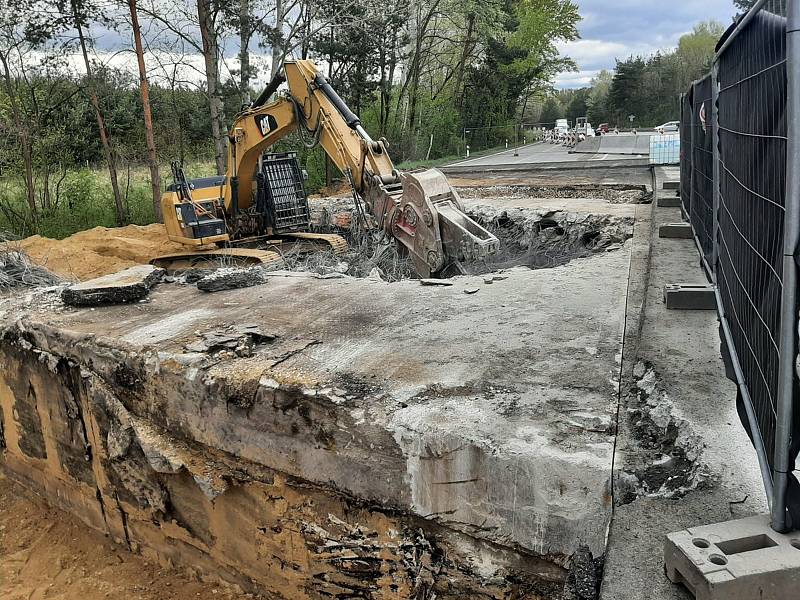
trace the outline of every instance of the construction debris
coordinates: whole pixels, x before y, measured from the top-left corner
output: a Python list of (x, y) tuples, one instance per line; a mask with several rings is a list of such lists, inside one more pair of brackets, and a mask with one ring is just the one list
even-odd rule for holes
[(62, 291), (61, 297), (65, 304), (76, 306), (89, 306), (135, 302), (146, 298), (151, 288), (163, 278), (165, 271), (150, 265), (139, 265), (116, 273), (69, 286)]
[(0, 291), (5, 291), (22, 287), (36, 287), (54, 285), (62, 282), (57, 276), (41, 266), (34, 264), (25, 252), (17, 250), (12, 250), (7, 248), (0, 253)]
[(262, 284), (267, 282), (267, 276), (265, 271), (259, 267), (253, 267), (244, 269), (238, 268), (226, 268), (213, 271), (199, 279), (196, 284), (197, 288), (205, 292), (214, 292), (249, 287)]
[(250, 356), (257, 345), (269, 342), (277, 338), (277, 334), (262, 331), (257, 324), (243, 324), (221, 329), (216, 329), (198, 334), (202, 339), (185, 345), (185, 349), (190, 352), (203, 353), (209, 353), (224, 350), (232, 351), (238, 356)]
[(424, 286), (451, 286), (454, 284), (450, 280), (444, 279), (421, 279), (420, 284)]

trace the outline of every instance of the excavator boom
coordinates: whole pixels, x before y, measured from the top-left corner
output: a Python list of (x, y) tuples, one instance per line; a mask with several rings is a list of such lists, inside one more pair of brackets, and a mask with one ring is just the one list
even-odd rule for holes
[[(342, 173), (347, 174), (356, 192), (362, 199), (376, 226), (395, 238), (409, 253), (420, 276), (440, 275), (467, 261), (479, 260), (496, 252), (499, 245), (498, 239), (466, 215), (458, 195), (441, 172), (435, 169), (403, 173), (396, 170), (387, 152), (388, 145), (385, 139), (373, 140), (353, 113), (309, 60), (285, 61), (282, 75), (276, 78), (251, 106), (237, 116), (229, 133), (228, 171), (216, 199), (223, 209), (226, 233), (211, 240), (219, 243), (254, 228), (244, 226), (252, 222), (253, 207), (258, 201), (258, 174), (264, 150), (295, 131), (309, 148), (319, 144)], [(171, 239), (184, 241), (186, 228), (166, 222)], [(289, 90), (279, 93), (275, 101), (267, 101), (285, 80)], [(176, 214), (175, 206), (164, 206), (164, 215)], [(197, 239), (190, 239), (184, 243), (198, 244)]]

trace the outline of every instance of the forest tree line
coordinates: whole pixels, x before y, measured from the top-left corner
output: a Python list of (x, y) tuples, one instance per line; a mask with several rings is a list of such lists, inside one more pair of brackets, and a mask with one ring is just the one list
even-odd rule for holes
[(537, 119), (544, 123), (552, 123), (558, 118), (568, 118), (573, 124), (576, 118), (586, 116), (594, 126), (608, 122), (611, 127), (630, 128), (629, 115), (634, 115), (633, 127), (654, 127), (671, 120), (678, 120), (680, 115), (680, 95), (685, 92), (693, 81), (706, 75), (710, 70), (716, 44), (724, 30), (724, 25), (714, 21), (698, 23), (690, 33), (683, 35), (674, 51), (656, 53), (650, 56), (634, 56), (617, 60), (614, 72), (603, 70), (591, 82), (589, 87), (559, 91), (547, 98)]
[[(577, 39), (578, 8), (566, 0), (133, 0), (0, 0), (0, 177), (18, 177), (22, 205), (9, 192), (0, 196), (0, 209), (8, 221), (23, 222), (25, 231), (37, 231), (37, 222), (64, 197), (62, 186), (72, 168), (102, 164), (107, 171), (118, 225), (132, 220), (124, 195), (123, 166), (135, 161), (149, 166), (153, 216), (158, 219), (158, 199), (169, 160), (213, 159), (215, 172), (224, 173), (228, 128), (234, 116), (260, 92), (253, 82), (273, 76), (286, 58), (314, 58), (330, 81), (375, 136), (390, 139), (394, 160), (434, 159), (462, 152), (466, 128), (475, 129), (473, 135), (501, 138), (500, 126), (514, 123), (524, 99), (550, 90), (556, 74), (575, 65), (557, 52), (556, 43)], [(109, 55), (128, 55), (130, 68), (113, 68)], [(98, 46), (99, 36), (116, 38), (118, 43), (111, 49)], [(303, 158), (319, 165), (319, 156)]]
[[(678, 93), (707, 66), (721, 25), (705, 22), (683, 38), (675, 52), (619, 60), (615, 73), (602, 71), (586, 89), (555, 91), (553, 85), (557, 73), (577, 69), (573, 61), (559, 53), (558, 44), (578, 39), (579, 8), (571, 0), (96, 0), (0, 0), (0, 227), (22, 234), (55, 231), (57, 235), (99, 223), (141, 223), (159, 219), (159, 196), (170, 175), (167, 166), (172, 159), (186, 163), (190, 174), (224, 173), (228, 127), (237, 113), (248, 104), (287, 58), (311, 58), (375, 137), (386, 136), (394, 162), (434, 160), (463, 154), (467, 144), (474, 150), (502, 145), (508, 138), (521, 138), (522, 125), (587, 115), (593, 123), (619, 123), (632, 112), (643, 125), (674, 118)], [(321, 150), (307, 151), (288, 139), (281, 149), (298, 149), (313, 190), (323, 185), (329, 172)], [(84, 172), (88, 166), (105, 170), (102, 190)], [(145, 167), (147, 186), (133, 184), (132, 167)], [(94, 204), (114, 208), (103, 219), (92, 214)]]

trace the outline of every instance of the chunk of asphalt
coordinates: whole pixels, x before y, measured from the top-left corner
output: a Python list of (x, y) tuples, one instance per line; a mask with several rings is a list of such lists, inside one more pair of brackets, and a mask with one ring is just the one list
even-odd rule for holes
[(196, 284), (197, 288), (205, 292), (214, 292), (249, 287), (262, 284), (267, 282), (268, 278), (267, 274), (261, 269), (256, 267), (247, 269), (219, 269), (199, 279)]
[(479, 288), (468, 288), (463, 290), (464, 293), (469, 295), (477, 293), (479, 290)]
[(61, 297), (65, 304), (76, 306), (90, 306), (136, 302), (146, 298), (151, 288), (163, 278), (166, 270), (149, 265), (138, 265), (119, 272), (69, 286), (62, 291)]
[(420, 279), (421, 285), (426, 286), (452, 286), (454, 282), (444, 279), (435, 279), (432, 278), (428, 279)]

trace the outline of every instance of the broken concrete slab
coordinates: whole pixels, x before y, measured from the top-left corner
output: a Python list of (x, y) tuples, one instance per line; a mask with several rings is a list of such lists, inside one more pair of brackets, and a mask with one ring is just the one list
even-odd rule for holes
[(443, 286), (448, 287), (453, 285), (453, 281), (447, 279), (424, 278), (419, 280), (422, 286)]
[(669, 534), (665, 542), (664, 552), (665, 570), (668, 577), (674, 584), (683, 584), (694, 596), (696, 600), (782, 600), (796, 597), (800, 580), (800, 538), (795, 534), (780, 534), (771, 529), (769, 515), (758, 515), (752, 517), (710, 525), (695, 527)]
[(199, 290), (206, 292), (217, 292), (225, 290), (239, 289), (263, 284), (267, 282), (269, 277), (267, 273), (262, 268), (256, 267), (250, 268), (221, 268), (205, 275), (196, 281), (196, 285)]
[(151, 265), (138, 265), (119, 272), (69, 286), (63, 290), (61, 296), (64, 303), (73, 306), (94, 306), (98, 305), (136, 302), (147, 297), (151, 288), (160, 281), (165, 273), (164, 269), (157, 268)]
[[(36, 308), (24, 319), (8, 305), (0, 304), (5, 332), (0, 337), (0, 403), (8, 446), (2, 466), (112, 535), (174, 564), (189, 564), (204, 574), (212, 569), (274, 597), (365, 596), (377, 599), (422, 596), (442, 598), (559, 598), (566, 582), (582, 593), (595, 585), (589, 576), (602, 557), (611, 510), (610, 479), (629, 255), (632, 206), (556, 198), (544, 209), (526, 207), (521, 229), (525, 243), (542, 241), (579, 250), (543, 270), (520, 267), (451, 279), (448, 293), (409, 279), (390, 284), (376, 279), (273, 271), (269, 285), (209, 296), (190, 286), (161, 286), (146, 305), (115, 307), (111, 313)], [(45, 470), (19, 446), (27, 427), (16, 422), (12, 407), (25, 405), (44, 414), (40, 428), (49, 460)], [(242, 354), (235, 351), (242, 319), (276, 336)], [(65, 399), (40, 390), (52, 389), (76, 399), (80, 408), (62, 416)], [(87, 430), (90, 452), (79, 434), (68, 437), (56, 422)], [(492, 212), (499, 221), (521, 211)], [(63, 447), (69, 466), (58, 466)]]
[[(0, 356), (15, 379), (0, 388), (6, 435), (14, 458), (9, 469), (29, 474), (32, 460), (13, 441), (20, 431), (12, 405), (29, 402), (27, 381), (35, 381), (41, 408), (50, 388), (62, 387), (91, 405), (81, 413), (98, 420), (92, 454), (101, 460), (109, 439), (114, 440), (116, 461), (102, 468), (126, 473), (124, 479), (110, 473), (101, 490), (104, 498), (119, 496), (133, 541), (184, 563), (188, 557), (175, 540), (188, 540), (204, 560), (225, 562), (227, 556), (289, 556), (282, 543), (305, 549), (291, 578), (310, 586), (319, 557), (305, 548), (325, 548), (326, 538), (343, 544), (359, 526), (375, 533), (395, 548), (412, 542), (391, 535), (421, 530), (427, 543), (437, 545), (452, 567), (436, 564), (443, 574), (463, 569), (447, 593), (444, 574), (437, 579), (438, 598), (470, 597), (470, 589), (489, 589), (487, 596), (501, 598), (524, 581), (523, 591), (545, 586), (548, 598), (563, 581), (572, 555), (583, 545), (595, 557), (602, 556), (611, 512), (610, 483), (614, 430), (595, 422), (610, 423), (616, 413), (618, 359), (623, 328), (628, 255), (623, 247), (548, 270), (508, 269), (501, 284), (481, 287), (483, 276), (455, 277), (448, 295), (410, 280), (390, 284), (368, 279), (272, 276), (268, 286), (228, 291), (221, 302), (187, 285), (157, 289), (146, 306), (111, 308), (112, 313), (39, 311), (22, 321), (5, 318)], [(119, 453), (129, 435), (105, 435), (103, 428), (120, 409), (170, 438), (190, 443), (202, 463), (221, 463), (248, 480), (220, 493), (210, 506), (193, 478), (168, 473), (166, 487), (144, 485), (152, 468), (135, 462), (137, 452)], [(203, 363), (185, 345), (240, 322), (243, 316), (278, 337), (244, 357), (231, 352)], [(287, 573), (241, 558), (231, 569), (251, 575), (265, 589), (280, 590)], [(56, 364), (73, 365), (85, 376), (75, 377), (45, 370), (33, 349), (52, 355)], [(153, 530), (156, 506), (175, 506), (181, 513)], [(270, 535), (246, 534), (248, 520), (262, 521)], [(294, 497), (281, 517), (270, 497)], [(383, 571), (393, 573), (403, 561), (381, 559)], [(319, 510), (301, 507), (313, 488)], [(18, 347), (21, 326), (34, 349)], [(328, 513), (346, 522), (346, 527), (327, 522)], [(399, 572), (394, 583), (407, 585)], [(480, 294), (461, 293), (480, 287)]]
[(184, 345), (186, 350), (193, 353), (211, 353), (221, 350), (233, 351), (237, 356), (250, 356), (257, 345), (269, 342), (276, 339), (277, 335), (272, 333), (263, 331), (257, 324), (243, 324), (199, 333), (200, 339)]

